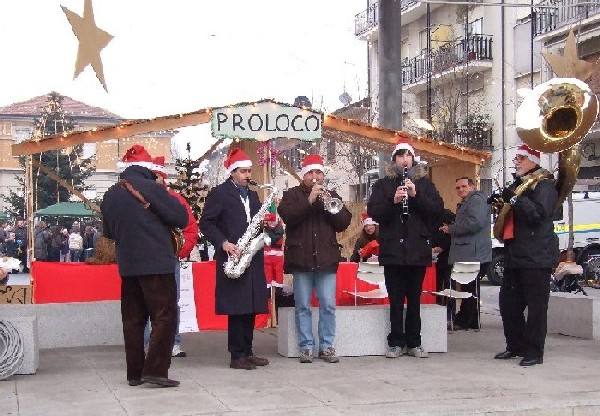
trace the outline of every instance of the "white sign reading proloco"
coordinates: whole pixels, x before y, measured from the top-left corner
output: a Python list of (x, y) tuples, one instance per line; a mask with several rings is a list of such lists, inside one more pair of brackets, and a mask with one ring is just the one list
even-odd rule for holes
[(260, 141), (264, 141), (275, 138), (284, 137), (310, 141), (322, 138), (322, 114), (308, 110), (295, 107), (282, 105), (272, 102), (259, 102), (259, 103), (242, 106), (213, 109), (211, 123), (213, 137), (254, 139)]

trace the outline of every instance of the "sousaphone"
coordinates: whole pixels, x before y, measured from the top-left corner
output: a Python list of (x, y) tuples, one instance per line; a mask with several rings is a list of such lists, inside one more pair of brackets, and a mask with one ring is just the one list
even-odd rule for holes
[(579, 169), (581, 158), (579, 150), (579, 144), (594, 123), (598, 115), (599, 106), (597, 97), (586, 83), (576, 78), (554, 78), (537, 86), (526, 96), (516, 112), (516, 131), (521, 140), (534, 150), (547, 153), (559, 153), (557, 187), (560, 197), (554, 209), (559, 208), (575, 185)]

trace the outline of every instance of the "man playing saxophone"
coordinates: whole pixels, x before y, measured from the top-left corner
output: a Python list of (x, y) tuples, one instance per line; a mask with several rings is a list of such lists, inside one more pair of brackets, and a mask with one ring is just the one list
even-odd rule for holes
[(314, 287), (319, 303), (319, 322), (318, 326), (319, 346), (318, 357), (329, 363), (335, 363), (339, 361), (334, 348), (335, 329), (336, 289), (336, 275), (338, 264), (341, 260), (340, 246), (336, 238), (336, 232), (341, 232), (349, 226), (352, 215), (333, 191), (326, 192), (323, 185), (324, 173), (323, 159), (318, 155), (307, 155), (303, 161), (301, 173), (302, 181), (299, 186), (294, 187), (285, 192), (278, 208), (278, 213), (286, 225), (286, 238), (284, 250), (284, 271), (293, 275), (296, 329), (298, 333), (301, 363), (310, 363), (313, 359), (313, 343), (311, 304), (312, 291)]
[[(558, 264), (559, 256), (558, 239), (554, 231), (552, 217), (554, 207), (558, 199), (558, 194), (552, 174), (539, 166), (540, 162), (540, 153), (523, 144), (517, 149), (514, 161), (516, 169), (514, 182), (502, 191), (502, 195), (493, 194), (489, 200), (496, 205), (500, 197), (503, 203), (510, 204), (510, 210), (503, 220), (502, 239), (504, 240), (506, 256), (503, 280), (500, 290), (499, 303), (506, 341), (506, 350), (495, 355), (495, 359), (508, 359), (519, 356), (521, 366), (530, 366), (543, 363), (544, 346), (547, 328), (547, 311), (549, 299), (551, 270)], [(527, 306), (528, 313), (525, 320), (524, 311)]]
[(252, 347), (253, 343), (253, 334), (256, 314), (268, 312), (263, 252), (259, 249), (244, 272), (237, 279), (229, 278), (225, 273), (224, 266), (230, 256), (239, 256), (244, 248), (235, 245), (245, 233), (255, 214), (262, 209), (257, 192), (250, 190), (248, 186), (251, 176), (252, 161), (240, 148), (234, 148), (229, 153), (224, 164), (231, 177), (211, 190), (206, 199), (204, 208), (200, 221), (200, 228), (216, 249), (214, 257), (217, 263), (216, 270), (216, 314), (228, 315), (228, 350), (231, 355), (230, 368), (251, 370), (259, 366), (268, 365), (268, 360), (254, 355)]

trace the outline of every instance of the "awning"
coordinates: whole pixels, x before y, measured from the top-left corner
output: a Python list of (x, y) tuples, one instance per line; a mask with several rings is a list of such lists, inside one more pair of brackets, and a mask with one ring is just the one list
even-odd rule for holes
[(47, 207), (39, 210), (35, 212), (35, 216), (53, 216), (76, 217), (92, 217), (100, 215), (88, 207), (82, 202), (62, 202)]

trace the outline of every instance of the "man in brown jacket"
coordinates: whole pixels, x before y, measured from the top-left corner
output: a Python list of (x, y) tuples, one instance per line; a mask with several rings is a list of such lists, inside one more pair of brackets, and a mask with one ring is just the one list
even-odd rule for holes
[(333, 346), (335, 336), (336, 276), (338, 264), (341, 260), (340, 247), (336, 239), (336, 232), (341, 232), (349, 226), (352, 215), (344, 205), (337, 213), (328, 212), (324, 206), (332, 197), (340, 198), (334, 191), (326, 192), (323, 184), (324, 174), (323, 159), (318, 155), (307, 155), (303, 162), (301, 171), (302, 181), (299, 186), (294, 187), (285, 192), (278, 208), (278, 213), (286, 225), (286, 240), (284, 250), (284, 272), (293, 274), (294, 282), (295, 317), (299, 341), (301, 363), (312, 363), (314, 346), (312, 330), (311, 297), (314, 287), (319, 303), (319, 322), (318, 326), (319, 344), (319, 352), (318, 357), (329, 363), (335, 363), (339, 361)]

